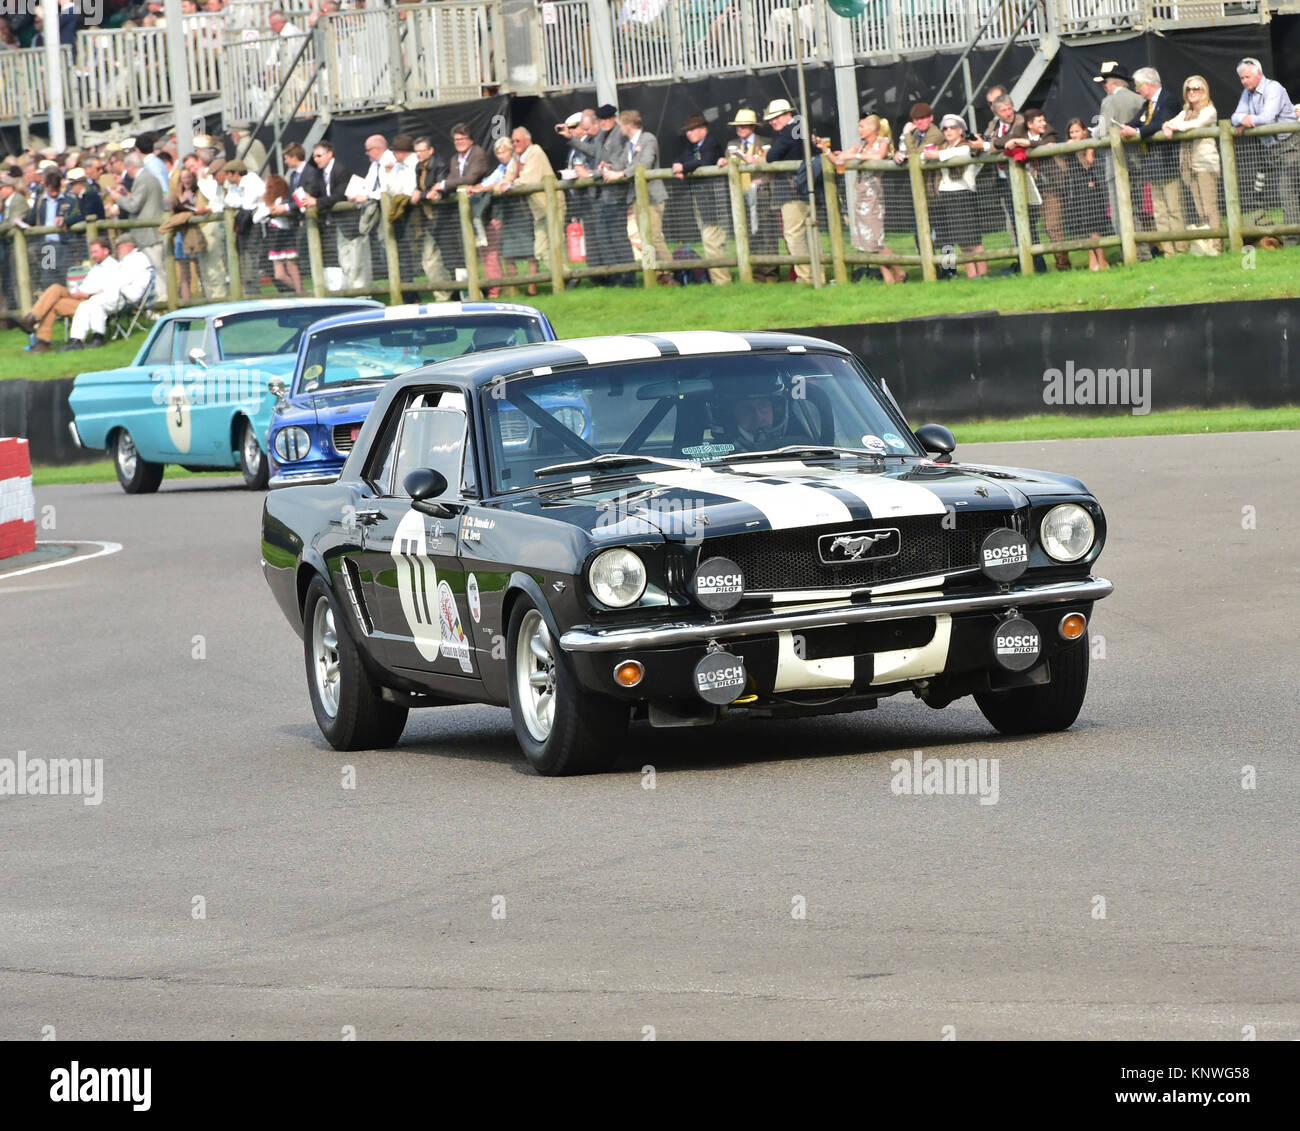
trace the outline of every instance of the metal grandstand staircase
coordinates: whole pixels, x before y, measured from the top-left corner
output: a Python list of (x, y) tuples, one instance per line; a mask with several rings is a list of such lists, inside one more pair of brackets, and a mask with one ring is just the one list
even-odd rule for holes
[[(1027, 26), (1038, 17), (1038, 26), (1044, 29), (1038, 37), (1034, 55), (1010, 92), (1014, 104), (1019, 108), (1041, 78), (1061, 46), (1057, 35), (1048, 30), (1046, 0), (998, 0), (989, 7), (988, 14), (930, 101), (936, 107), (960, 73), (964, 77), (965, 99), (959, 115), (969, 118), (976, 101), (1014, 44), (1019, 41)], [(971, 81), (970, 56), (984, 44), (991, 46), (996, 39), (1005, 41), (982, 76), (976, 81)]]

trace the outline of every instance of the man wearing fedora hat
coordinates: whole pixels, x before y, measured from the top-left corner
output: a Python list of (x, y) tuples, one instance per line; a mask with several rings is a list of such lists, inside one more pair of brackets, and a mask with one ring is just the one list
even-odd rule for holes
[[(1099, 140), (1107, 137), (1111, 126), (1121, 127), (1133, 119), (1143, 108), (1145, 101), (1131, 86), (1132, 77), (1128, 69), (1116, 61), (1103, 61), (1092, 80), (1101, 85), (1104, 93), (1092, 133)], [(1118, 216), (1113, 159), (1110, 150), (1106, 148), (1098, 151), (1098, 156), (1102, 159), (1111, 216)], [(1141, 217), (1141, 184), (1133, 186), (1136, 219)], [(1139, 258), (1149, 259), (1151, 254), (1148, 244), (1139, 246)]]
[[(774, 185), (774, 198), (779, 201), (783, 228), (788, 254), (795, 257), (809, 257), (809, 228), (812, 208), (806, 198), (798, 194), (794, 176), (790, 174), (779, 175)], [(775, 99), (766, 106), (763, 118), (777, 134), (766, 157), (771, 162), (795, 160), (804, 161), (803, 138), (797, 135), (798, 119), (791, 104), (785, 99)], [(811, 264), (795, 264), (794, 269), (797, 283), (812, 285)]]
[[(728, 210), (724, 179), (719, 176), (689, 182), (689, 192), (693, 213), (700, 232), (705, 258), (723, 257), (726, 253), (726, 231), (724, 225)], [(676, 178), (682, 179), (701, 167), (713, 167), (725, 161), (721, 144), (709, 134), (706, 120), (699, 114), (691, 114), (682, 127), (688, 144), (671, 167)], [(732, 280), (729, 268), (708, 268), (710, 282), (715, 285), (729, 285)]]
[[(779, 231), (775, 218), (771, 178), (742, 172), (740, 180), (745, 199), (750, 235), (750, 250), (752, 254), (774, 254), (778, 253)], [(758, 137), (759, 115), (753, 108), (741, 108), (729, 124), (736, 129), (736, 137), (727, 144), (725, 157), (719, 160), (718, 165), (724, 165), (734, 158), (744, 166), (764, 162), (770, 146)], [(755, 282), (774, 283), (778, 281), (778, 267), (769, 264), (752, 266), (752, 277)]]

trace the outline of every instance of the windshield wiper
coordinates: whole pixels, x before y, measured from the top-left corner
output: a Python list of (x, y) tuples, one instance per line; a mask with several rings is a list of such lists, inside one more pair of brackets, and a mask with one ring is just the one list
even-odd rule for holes
[(824, 455), (847, 454), (860, 457), (883, 459), (892, 456), (896, 458), (906, 458), (909, 453), (897, 453), (879, 452), (867, 449), (821, 445), (789, 445), (782, 448), (752, 452), (733, 452), (723, 456), (712, 462), (725, 463), (743, 462), (796, 455)]
[(588, 459), (557, 464), (535, 469), (533, 475), (539, 476), (593, 469), (641, 464), (648, 464), (666, 467), (676, 470), (698, 470), (699, 464), (690, 461), (671, 459), (628, 453), (604, 453)]

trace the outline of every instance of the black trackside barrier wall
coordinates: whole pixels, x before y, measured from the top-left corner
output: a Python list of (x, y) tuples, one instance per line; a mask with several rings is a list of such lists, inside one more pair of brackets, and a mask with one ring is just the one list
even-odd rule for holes
[[(1055, 387), (1077, 389), (1100, 370), (1144, 370), (1140, 387), (1149, 392), (1150, 411), (1244, 405), (1260, 408), (1300, 403), (1300, 358), (1291, 352), (1290, 341), (1300, 341), (1300, 299), (1062, 313), (1002, 315), (995, 311), (892, 322), (798, 328), (789, 331), (829, 340), (855, 351), (886, 382), (911, 421), (952, 424), (975, 418), (1010, 418), (1045, 413), (1084, 416), (1124, 413), (1132, 405), (1075, 403), (1049, 403), (1045, 396), (1054, 370), (1062, 374)], [(0, 382), (0, 436), (28, 436), (33, 464), (59, 465), (106, 458), (105, 454), (74, 448), (69, 434), (67, 397), (74, 383), (70, 380)]]
[(1300, 298), (1251, 302), (1189, 304), (1163, 307), (1057, 313), (1003, 315), (995, 311), (893, 322), (811, 327), (791, 331), (829, 340), (853, 350), (886, 382), (914, 426), (932, 420), (943, 424), (978, 418), (1011, 418), (1042, 413), (1082, 416), (1125, 412), (1126, 404), (1049, 403), (1044, 394), (1048, 387), (1077, 389), (1100, 369), (1149, 370), (1150, 411), (1242, 405), (1261, 408), (1300, 403), (1300, 360), (1289, 347), (1300, 331)]

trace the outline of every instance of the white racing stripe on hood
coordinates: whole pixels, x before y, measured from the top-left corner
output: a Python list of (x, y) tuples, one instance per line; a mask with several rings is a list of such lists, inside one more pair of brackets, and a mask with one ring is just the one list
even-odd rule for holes
[(874, 520), (917, 515), (944, 515), (947, 509), (941, 498), (928, 487), (891, 478), (882, 473), (866, 474), (818, 469), (796, 461), (747, 466), (737, 466), (737, 470), (752, 476), (773, 476), (790, 475), (807, 481), (842, 490), (856, 496), (868, 507)]
[(751, 351), (751, 347), (748, 341), (739, 334), (714, 331), (695, 331), (678, 333), (656, 333), (654, 336), (672, 343), (681, 355), (739, 352)]
[(644, 482), (716, 495), (746, 503), (757, 509), (775, 530), (852, 521), (852, 515), (846, 506), (832, 493), (798, 483), (772, 484), (754, 482), (743, 476), (722, 474), (702, 467), (698, 470), (651, 472), (637, 476)]
[(627, 336), (613, 336), (615, 337), (566, 340), (559, 341), (558, 345), (571, 349), (583, 355), (589, 364), (594, 365), (645, 358), (658, 358), (663, 356), (661, 351), (653, 342), (646, 339)]

